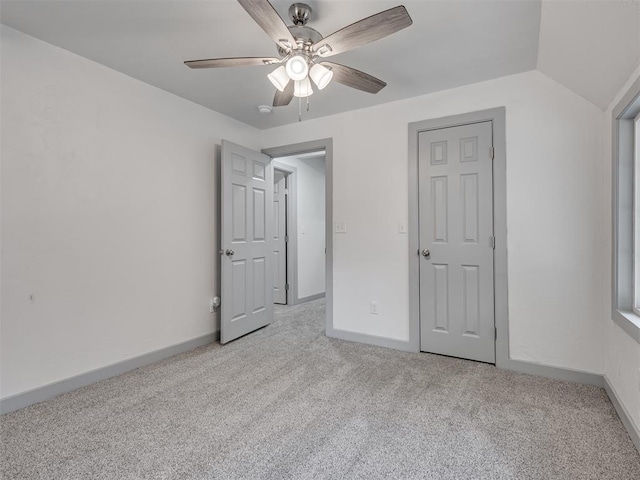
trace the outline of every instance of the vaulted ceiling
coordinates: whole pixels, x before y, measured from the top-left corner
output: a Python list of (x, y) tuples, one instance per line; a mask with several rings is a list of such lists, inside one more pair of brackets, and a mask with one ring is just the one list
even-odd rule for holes
[[(369, 73), (387, 82), (388, 86), (375, 96), (334, 83), (310, 97), (310, 111), (303, 117), (313, 118), (448, 89), (537, 68), (603, 109), (640, 60), (640, 0), (445, 0), (439, 1), (409, 0), (403, 2), (414, 21), (412, 26), (384, 39), (332, 58), (336, 61)], [(259, 128), (265, 128), (296, 122), (298, 118), (297, 100), (267, 116), (257, 112), (258, 105), (271, 105), (275, 90), (265, 76), (275, 67), (267, 66), (201, 70), (192, 70), (184, 66), (183, 60), (236, 56), (277, 56), (275, 45), (235, 0), (156, 0), (152, 1), (130, 0), (22, 1), (2, 0), (0, 21), (6, 25)], [(314, 11), (308, 25), (326, 35), (360, 19), (399, 4), (400, 0), (307, 0)], [(282, 18), (290, 24), (287, 11), (293, 0), (272, 0)]]

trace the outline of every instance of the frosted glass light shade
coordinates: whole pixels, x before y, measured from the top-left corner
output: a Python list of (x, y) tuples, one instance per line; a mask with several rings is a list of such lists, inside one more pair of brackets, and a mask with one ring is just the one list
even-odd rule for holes
[(292, 80), (296, 81), (300, 81), (307, 77), (309, 70), (308, 64), (306, 58), (300, 55), (295, 55), (289, 59), (286, 64), (286, 71), (288, 75)]
[(324, 89), (330, 82), (333, 76), (332, 70), (320, 64), (314, 64), (310, 70), (309, 75), (316, 85), (320, 90)]
[(303, 97), (301, 98), (307, 97), (313, 94), (313, 91), (311, 83), (308, 77), (307, 77), (300, 81), (295, 81), (294, 88), (294, 96), (299, 97)]
[(290, 81), (289, 77), (284, 66), (280, 66), (275, 70), (271, 73), (267, 75), (268, 78), (275, 87), (281, 92), (283, 92), (285, 88)]

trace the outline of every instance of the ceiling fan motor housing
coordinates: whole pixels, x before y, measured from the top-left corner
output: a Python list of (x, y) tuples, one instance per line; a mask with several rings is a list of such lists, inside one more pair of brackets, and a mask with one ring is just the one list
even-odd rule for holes
[[(316, 30), (306, 25), (313, 11), (309, 5), (302, 3), (293, 3), (289, 9), (289, 14), (294, 24), (287, 27), (296, 41), (296, 46), (293, 50), (300, 50), (309, 52), (313, 44), (323, 39), (323, 36)], [(282, 57), (286, 56), (288, 52), (278, 45), (278, 52)]]
[[(319, 32), (312, 28), (307, 26), (298, 26), (294, 25), (288, 27), (292, 35), (295, 39), (297, 43), (296, 50), (302, 50), (309, 51), (314, 43), (316, 43), (323, 39), (323, 37)], [(283, 57), (287, 55), (287, 51), (278, 45), (277, 47), (279, 54)]]

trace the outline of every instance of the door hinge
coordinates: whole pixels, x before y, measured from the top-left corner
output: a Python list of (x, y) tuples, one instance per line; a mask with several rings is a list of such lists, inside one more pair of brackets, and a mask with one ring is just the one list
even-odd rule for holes
[(490, 152), (489, 150), (490, 157), (493, 161), (495, 152), (493, 147), (494, 146), (490, 147)]
[(497, 329), (498, 328), (494, 327), (494, 337), (496, 341), (497, 339)]
[(285, 243), (288, 242), (289, 242), (289, 237), (287, 236), (285, 236)]
[(495, 236), (492, 236), (491, 239), (491, 244), (493, 249), (497, 248), (496, 247), (496, 240)]
[(285, 285), (285, 290), (286, 290), (288, 291), (290, 287), (288, 283), (286, 284)]
[(284, 194), (288, 194), (289, 192), (288, 188), (285, 188), (284, 190)]

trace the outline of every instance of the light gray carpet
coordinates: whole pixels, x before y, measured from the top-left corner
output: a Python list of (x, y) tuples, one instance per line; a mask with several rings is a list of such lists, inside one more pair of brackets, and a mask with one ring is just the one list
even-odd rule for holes
[(426, 354), (412, 354), (329, 339), (323, 335), (323, 300), (298, 306), (277, 308), (277, 321), (270, 326), (223, 347), (217, 343), (82, 389), (1, 417), (2, 455), (0, 470), (3, 479), (348, 479), (402, 478), (449, 479), (640, 479), (640, 457), (602, 389), (502, 371), (488, 365)]

